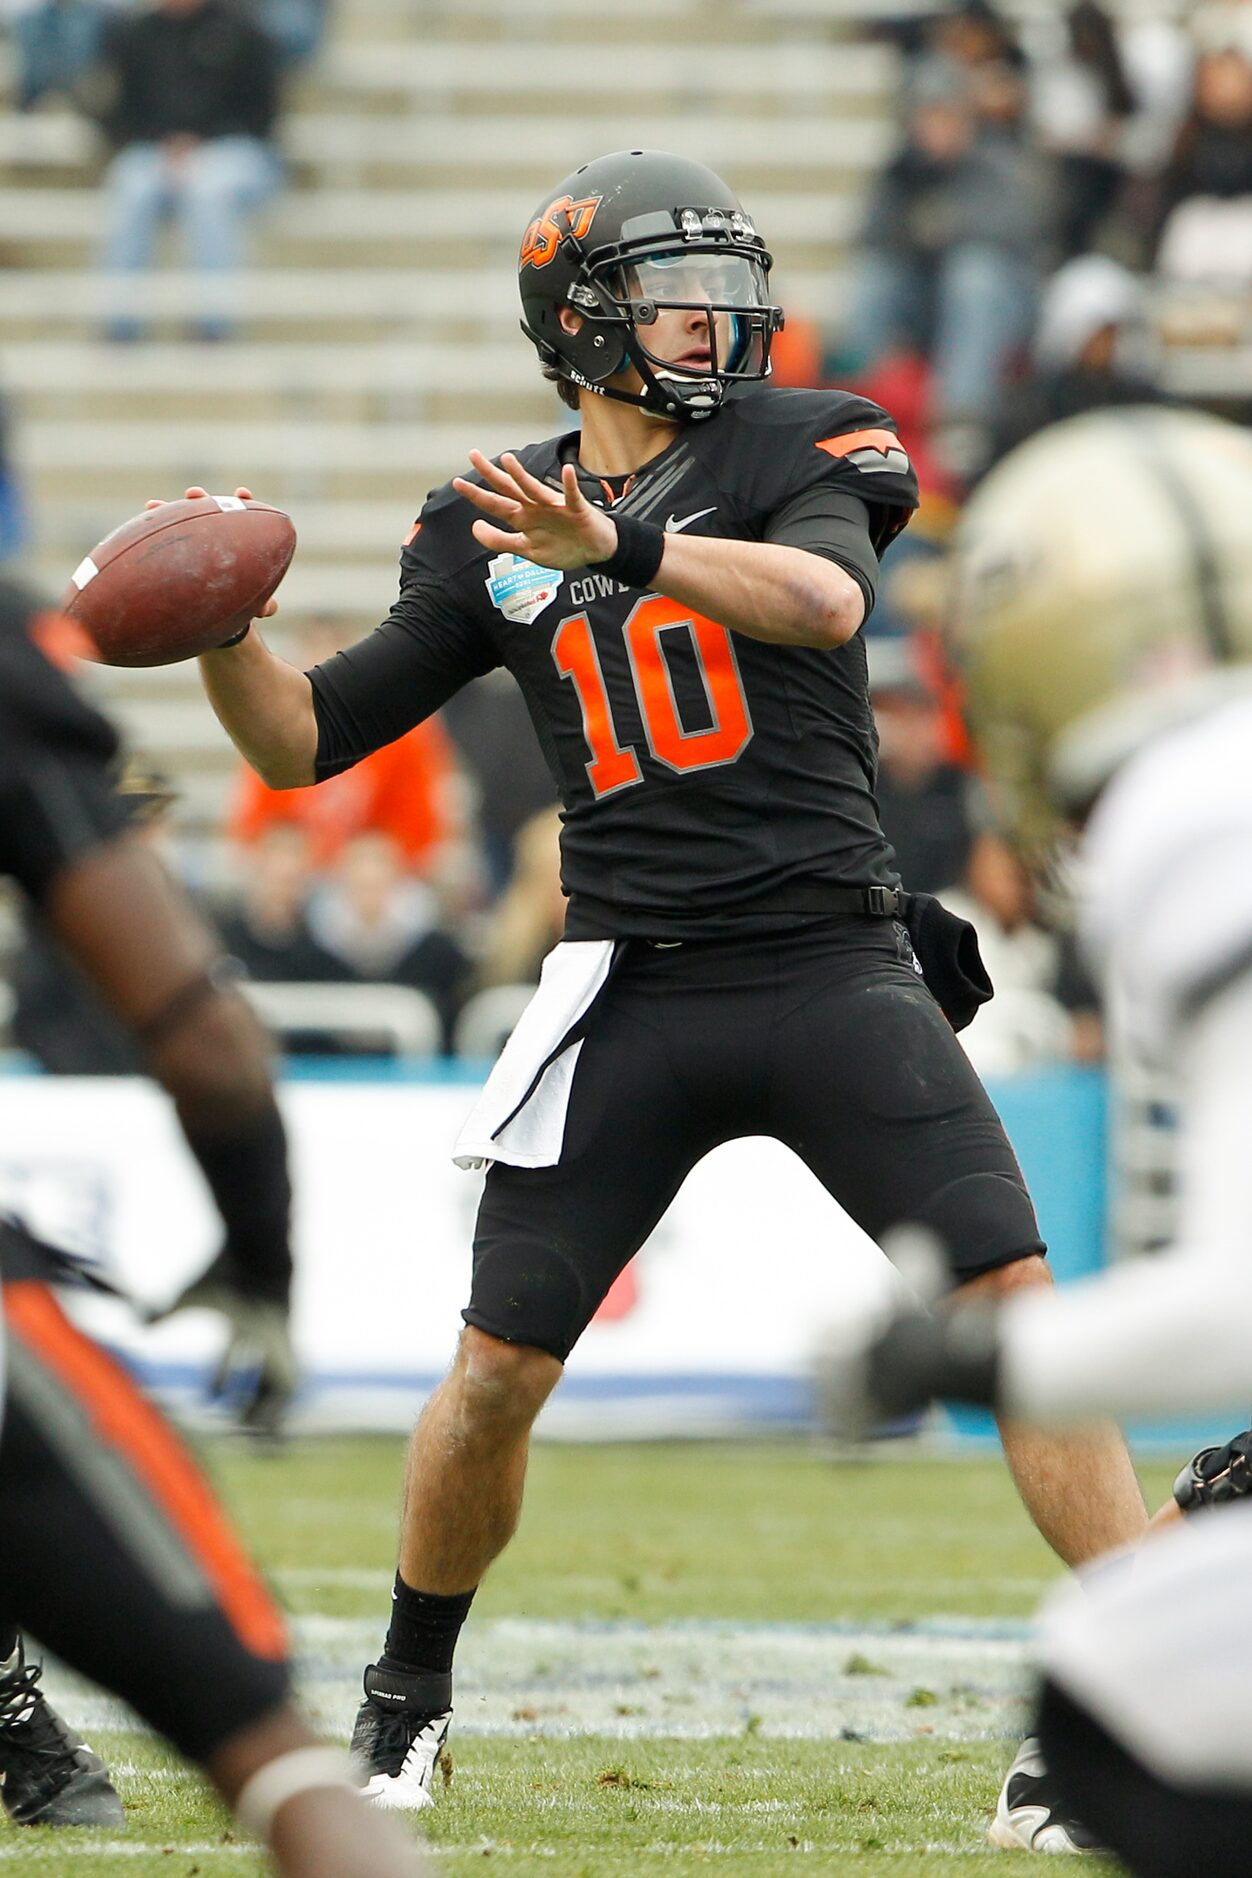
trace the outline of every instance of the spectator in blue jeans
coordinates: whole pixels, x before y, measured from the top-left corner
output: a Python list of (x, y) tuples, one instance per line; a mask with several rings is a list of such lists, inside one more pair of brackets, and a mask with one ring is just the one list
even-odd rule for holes
[(15, 53), (15, 92), (18, 109), (30, 110), (47, 96), (70, 96), (96, 63), (112, 0), (1, 0), (0, 21), (10, 27)]
[(232, 287), (245, 262), (245, 223), (281, 186), (281, 165), (272, 141), (278, 110), (278, 54), (267, 33), (225, 0), (156, 0), (147, 11), (115, 21), (106, 41), (102, 74), (110, 94), (103, 122), (117, 148), (105, 175), (105, 232), (101, 257), (110, 301), (105, 336), (119, 341), (140, 337), (145, 284), (160, 223), (169, 216), (177, 219), (189, 267), (202, 278), (203, 293), (192, 323), (193, 336), (207, 341), (228, 337), (233, 327)]
[[(978, 454), (978, 441), (994, 414), (999, 392), (1034, 328), (1043, 242), (1040, 179), (1033, 155), (1012, 138), (980, 125), (964, 98), (939, 94), (918, 98), (905, 145), (885, 169), (873, 191), (861, 239), (858, 276), (842, 338), (842, 369), (863, 375), (893, 351), (916, 350), (931, 360), (935, 383), (933, 420), (939, 431), (938, 443), (969, 434), (959, 447)], [(961, 472), (971, 465), (958, 460), (950, 466)]]

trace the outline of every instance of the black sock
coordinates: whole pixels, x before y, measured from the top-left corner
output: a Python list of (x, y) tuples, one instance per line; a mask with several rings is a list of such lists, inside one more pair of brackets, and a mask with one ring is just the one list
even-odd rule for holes
[(393, 1607), (382, 1662), (383, 1667), (409, 1671), (415, 1669), (441, 1674), (449, 1674), (457, 1641), (476, 1591), (449, 1596), (420, 1592), (407, 1585), (397, 1571), (393, 1592)]

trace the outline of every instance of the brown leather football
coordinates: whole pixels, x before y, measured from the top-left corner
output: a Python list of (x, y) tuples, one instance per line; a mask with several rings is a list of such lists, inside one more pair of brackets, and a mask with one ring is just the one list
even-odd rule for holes
[(297, 542), (291, 518), (270, 504), (228, 496), (210, 496), (173, 501), (135, 516), (103, 539), (76, 568), (62, 606), (89, 632), (104, 663), (127, 667), (156, 666), (182, 661), (220, 646), (256, 617), (285, 574)]

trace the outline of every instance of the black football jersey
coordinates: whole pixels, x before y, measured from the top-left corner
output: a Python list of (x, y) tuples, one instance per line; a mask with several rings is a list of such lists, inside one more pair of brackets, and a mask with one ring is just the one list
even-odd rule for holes
[(74, 654), (87, 648), (80, 630), (62, 614), (43, 605), (22, 588), (0, 581), (0, 873), (17, 881), (37, 901), (67, 863), (127, 825), (126, 811), (115, 793), (113, 768), (118, 752), (118, 737), (106, 719), (77, 692), (64, 669)]
[[(319, 724), (318, 777), (335, 773), (410, 728), (475, 676), (505, 665), (522, 689), (563, 803), (562, 865), (570, 937), (693, 937), (720, 925), (773, 924), (811, 906), (822, 886), (898, 885), (874, 801), (877, 750), (861, 635), (837, 650), (777, 645), (736, 634), (661, 594), (632, 589), (588, 569), (558, 572), (480, 547), (470, 530), (480, 511), (448, 486), (430, 496), (402, 556), (401, 592), (387, 622), (368, 638), (311, 672)], [(879, 555), (905, 524), (918, 499), (913, 472), (889, 418), (879, 407), (847, 394), (750, 386), (735, 388), (714, 418), (688, 428), (632, 478), (610, 484), (578, 471), (589, 497), (677, 533), (803, 545), (845, 564), (871, 600)], [(531, 474), (558, 484), (562, 462), (577, 460), (577, 432), (518, 452)]]

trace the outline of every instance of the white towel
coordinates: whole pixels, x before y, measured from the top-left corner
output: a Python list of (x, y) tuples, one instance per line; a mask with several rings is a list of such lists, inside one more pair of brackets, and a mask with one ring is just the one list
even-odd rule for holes
[(472, 1171), (498, 1160), (520, 1168), (556, 1165), (561, 1155), (569, 1096), (583, 1037), (562, 1046), (606, 984), (616, 949), (615, 941), (561, 941), (544, 959), (538, 988), (523, 1012), (453, 1146), (453, 1160), (458, 1167)]

